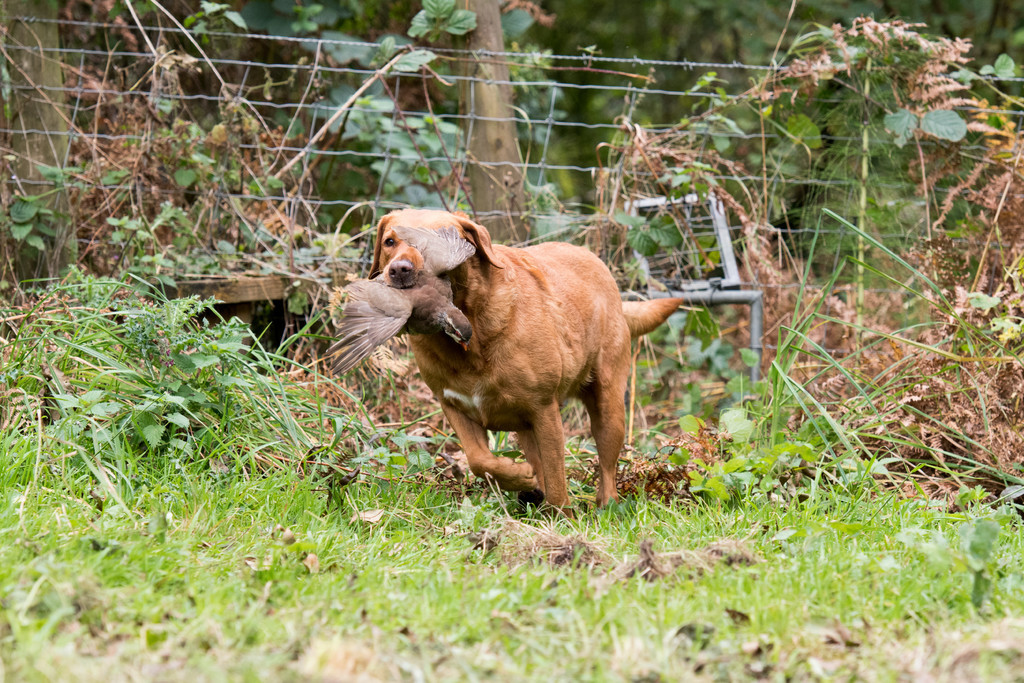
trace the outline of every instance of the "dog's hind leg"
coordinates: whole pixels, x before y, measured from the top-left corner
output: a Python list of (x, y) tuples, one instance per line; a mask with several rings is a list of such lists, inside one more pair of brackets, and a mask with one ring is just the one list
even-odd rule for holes
[(613, 378), (600, 378), (584, 390), (580, 396), (589, 414), (592, 434), (595, 440), (598, 453), (599, 469), (596, 493), (596, 502), (600, 508), (610, 501), (618, 499), (616, 484), (616, 474), (618, 461), (625, 439), (625, 413), (624, 398), (626, 382), (626, 371), (615, 372)]
[(452, 405), (442, 399), (441, 404), (444, 413), (459, 438), (472, 472), (479, 477), (493, 479), (501, 489), (509, 491), (533, 491), (538, 489), (538, 479), (534, 474), (533, 469), (528, 462), (517, 462), (509, 458), (495, 456), (489, 449), (486, 430)]

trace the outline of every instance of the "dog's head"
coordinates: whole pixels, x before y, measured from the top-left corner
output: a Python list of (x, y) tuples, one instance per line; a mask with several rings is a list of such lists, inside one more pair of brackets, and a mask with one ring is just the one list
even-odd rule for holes
[(495, 261), (490, 235), (485, 227), (473, 221), (463, 214), (436, 210), (407, 209), (391, 212), (382, 218), (378, 224), (370, 275), (371, 279), (383, 274), (387, 283), (393, 287), (406, 288), (413, 285), (418, 271), (424, 268), (423, 256), (415, 247), (400, 238), (394, 228), (404, 226), (441, 230), (453, 228), (457, 229), (461, 236), (476, 247), (476, 254), (470, 260), (476, 259), (481, 263), (493, 265)]

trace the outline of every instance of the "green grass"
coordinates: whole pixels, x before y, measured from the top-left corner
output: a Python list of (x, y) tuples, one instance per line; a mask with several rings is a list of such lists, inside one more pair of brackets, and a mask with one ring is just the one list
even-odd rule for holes
[[(1024, 623), (1014, 618), (1024, 606), (1023, 553), (1019, 522), (1005, 514), (996, 551), (984, 564), (995, 585), (979, 611), (971, 602), (973, 571), (965, 564), (958, 534), (966, 519), (891, 494), (820, 491), (802, 503), (773, 503), (764, 498), (727, 505), (668, 506), (637, 498), (607, 511), (581, 510), (575, 519), (520, 518), (535, 534), (508, 520), (505, 498), (479, 492), (462, 504), (428, 484), (353, 483), (337, 506), (311, 482), (280, 472), (249, 478), (194, 469), (155, 471), (136, 485), (124, 505), (77, 496), (45, 473), (31, 484), (5, 486), (0, 510), (0, 659), (10, 680), (348, 680), (352, 679), (645, 680), (850, 677), (883, 680), (931, 675), (952, 680), (1012, 678), (1024, 657)], [(719, 564), (706, 571), (685, 565), (659, 580), (615, 579), (616, 564), (633, 559), (646, 538), (660, 551), (699, 550), (723, 538), (741, 541), (761, 559), (751, 566)], [(594, 567), (552, 566), (541, 553), (531, 559), (530, 538), (575, 535), (594, 545), (607, 561)], [(464, 535), (483, 529), (516, 528), (486, 555)], [(371, 508), (385, 511), (375, 524), (353, 517)], [(302, 563), (312, 552), (320, 562), (317, 574)], [(0, 457), (0, 471), (12, 464), (8, 455)], [(280, 525), (296, 536), (288, 545)]]
[[(663, 466), (690, 473), (672, 506), (639, 497), (602, 511), (587, 505), (588, 485), (574, 481), (577, 516), (572, 520), (518, 512), (511, 498), (474, 486), (466, 499), (433, 480), (429, 470), (446, 435), (413, 436), (407, 425), (375, 426), (365, 406), (343, 388), (262, 347), (247, 347), (239, 324), (197, 326), (191, 322), (210, 302), (137, 300), (114, 283), (87, 281), (45, 292), (30, 308), (5, 309), (0, 366), (0, 681), (411, 680), (622, 680), (1007, 679), (1019, 675), (1024, 654), (1024, 549), (1016, 510), (981, 506), (984, 490), (963, 490), (963, 513), (894, 494), (884, 464), (854, 444), (834, 449), (845, 428), (835, 421), (786, 434), (782, 410), (805, 397), (783, 360), (777, 364), (770, 420), (757, 404), (735, 409), (727, 424), (732, 440), (693, 419), (688, 438), (662, 449), (658, 439), (646, 438), (626, 467)], [(364, 475), (331, 496), (323, 479), (299, 477), (298, 469), (342, 472), (359, 465)], [(730, 543), (757, 562), (725, 562), (709, 550)], [(572, 441), (576, 470), (593, 453)], [(653, 581), (634, 576), (639, 556)], [(498, 539), (494, 549), (478, 548), (480, 537)], [(347, 408), (331, 408), (324, 397), (330, 393)]]

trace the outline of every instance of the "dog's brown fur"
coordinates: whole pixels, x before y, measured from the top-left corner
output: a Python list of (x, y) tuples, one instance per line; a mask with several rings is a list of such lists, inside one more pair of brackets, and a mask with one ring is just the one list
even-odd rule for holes
[[(625, 433), (624, 398), (630, 363), (630, 339), (655, 329), (681, 304), (680, 298), (622, 303), (616, 284), (607, 267), (588, 250), (565, 243), (543, 243), (523, 249), (492, 245), (487, 229), (462, 215), (431, 210), (400, 210), (384, 216), (378, 226), (371, 277), (382, 273), (391, 285), (402, 287), (409, 272), (422, 267), (424, 261), (415, 248), (399, 239), (391, 226), (402, 225), (438, 229), (455, 226), (478, 252), (450, 273), (455, 304), (469, 318), (474, 332), (467, 351), (444, 334), (411, 336), (410, 341), (421, 373), (459, 437), (473, 473), (494, 479), (501, 488), (514, 491), (541, 491), (547, 503), (561, 508), (569, 505), (564, 463), (564, 437), (559, 405), (571, 396), (582, 400), (588, 412), (599, 458), (598, 505), (617, 499), (615, 472)], [(493, 455), (488, 446), (487, 430), (514, 431), (527, 459), (525, 463)]]

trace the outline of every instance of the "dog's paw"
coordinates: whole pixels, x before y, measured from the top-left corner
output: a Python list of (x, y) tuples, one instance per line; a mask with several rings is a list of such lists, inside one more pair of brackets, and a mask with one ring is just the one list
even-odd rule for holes
[(538, 488), (528, 491), (520, 491), (518, 494), (518, 499), (521, 505), (525, 506), (530, 505), (537, 507), (544, 501), (544, 492)]

